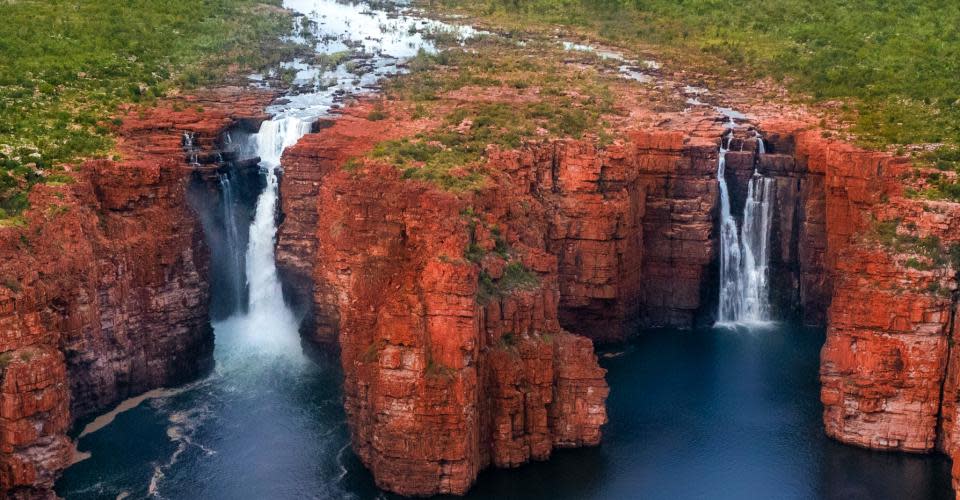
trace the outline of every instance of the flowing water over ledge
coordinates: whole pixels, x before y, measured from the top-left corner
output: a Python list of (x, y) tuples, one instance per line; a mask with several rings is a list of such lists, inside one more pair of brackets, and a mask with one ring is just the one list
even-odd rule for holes
[[(818, 351), (823, 339), (822, 331), (774, 325), (767, 330), (725, 329), (647, 332), (622, 350), (603, 353), (602, 364), (608, 369), (610, 421), (600, 448), (556, 452), (552, 460), (511, 470), (485, 471), (467, 498), (617, 499), (622, 498), (707, 498), (858, 499), (951, 498), (948, 461), (944, 458), (873, 452), (842, 445), (824, 437), (818, 393)], [(175, 499), (300, 498), (395, 498), (378, 492), (371, 477), (351, 452), (341, 401), (339, 368), (335, 358), (284, 356), (245, 348), (224, 332), (237, 325), (218, 323), (218, 366), (231, 366), (191, 389), (169, 397), (150, 400), (116, 417), (114, 423), (81, 439), (80, 448), (93, 456), (67, 470), (56, 491), (70, 499), (112, 498), (125, 491), (134, 499), (147, 496), (152, 481), (158, 497)]]

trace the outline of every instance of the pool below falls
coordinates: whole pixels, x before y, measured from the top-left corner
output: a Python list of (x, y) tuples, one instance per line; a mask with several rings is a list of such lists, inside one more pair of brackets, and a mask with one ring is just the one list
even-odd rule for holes
[[(610, 386), (609, 417), (601, 447), (558, 451), (551, 460), (513, 470), (485, 470), (467, 498), (622, 499), (736, 498), (859, 499), (951, 498), (948, 461), (943, 457), (873, 452), (836, 443), (823, 435), (818, 390), (818, 352), (823, 340), (823, 331), (778, 325), (762, 329), (661, 330), (645, 332), (620, 349), (600, 351)], [(351, 452), (341, 400), (339, 361), (326, 354), (304, 355), (298, 345), (253, 349), (235, 323), (217, 323), (217, 370), (208, 378), (185, 387), (181, 392), (150, 400), (117, 416), (113, 423), (80, 439), (79, 448), (92, 456), (68, 469), (56, 487), (59, 494), (71, 500), (123, 496), (179, 499), (302, 498), (393, 498), (375, 488), (372, 478)]]

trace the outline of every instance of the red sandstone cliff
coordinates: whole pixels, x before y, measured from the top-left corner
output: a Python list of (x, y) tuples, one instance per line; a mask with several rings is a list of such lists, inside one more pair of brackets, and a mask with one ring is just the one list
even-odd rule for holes
[[(590, 341), (564, 328), (604, 341), (621, 340), (638, 325), (690, 326), (710, 307), (716, 202), (716, 148), (720, 130), (713, 117), (696, 117), (626, 134), (626, 140), (602, 151), (580, 140), (531, 143), (517, 151), (489, 150), (490, 184), (479, 193), (456, 195), (400, 178), (394, 169), (370, 164), (353, 173), (340, 167), (379, 140), (406, 135), (427, 124), (391, 122), (368, 128), (358, 111), (287, 152), (282, 203), (285, 215), (277, 255), (294, 294), (311, 312), (306, 328), (318, 340), (339, 341), (345, 372), (346, 403), (355, 449), (383, 488), (408, 494), (465, 493), (481, 468), (547, 459), (553, 448), (599, 443), (607, 389)], [(26, 227), (0, 230), (0, 295), (0, 487), (13, 496), (42, 496), (69, 459), (73, 447), (65, 434), (70, 423), (136, 393), (196, 375), (210, 359), (204, 249), (196, 217), (185, 207), (182, 132), (192, 131), (203, 149), (239, 119), (256, 116), (263, 98), (248, 98), (228, 113), (220, 96), (186, 108), (127, 114), (121, 133), (122, 162), (88, 161), (70, 185), (37, 187)], [(777, 305), (798, 304), (806, 322), (830, 324), (821, 367), (825, 429), (832, 438), (865, 447), (916, 452), (938, 449), (958, 459), (958, 383), (956, 265), (947, 253), (960, 239), (959, 204), (906, 198), (901, 187), (912, 169), (904, 160), (826, 139), (805, 124), (763, 120), (769, 154), (757, 156), (755, 142), (727, 155), (732, 189), (742, 189), (754, 167), (777, 179), (774, 273), (790, 282)], [(537, 278), (508, 286), (510, 266), (520, 265)], [(483, 250), (476, 262), (464, 258), (468, 245)]]
[(208, 315), (207, 257), (199, 222), (184, 198), (188, 171), (181, 143), (183, 131), (196, 132), (198, 142), (207, 146), (238, 117), (255, 115), (264, 105), (264, 96), (245, 96), (228, 92), (189, 102), (180, 112), (172, 107), (127, 111), (119, 131), (118, 148), (122, 161), (87, 161), (71, 174), (75, 181), (65, 185), (40, 185), (33, 190), (25, 227), (0, 228), (0, 435), (0, 489), (9, 497), (46, 497), (56, 477), (71, 459), (73, 447), (65, 432), (72, 423), (143, 391), (192, 378), (210, 366), (213, 345)]
[[(821, 380), (826, 434), (843, 442), (875, 449), (915, 452), (944, 451), (958, 461), (956, 421), (958, 366), (953, 345), (956, 334), (957, 264), (953, 253), (960, 242), (960, 204), (909, 198), (904, 195), (904, 186), (914, 182), (910, 160), (883, 153), (866, 151), (840, 141), (825, 139), (819, 131), (795, 123), (769, 122), (767, 128), (791, 138), (794, 160), (811, 175), (824, 176), (825, 225), (815, 231), (825, 230), (826, 247), (814, 249), (832, 287), (827, 324), (827, 339), (821, 353)], [(960, 471), (955, 465), (955, 483)]]
[[(491, 157), (514, 182), (495, 182), (479, 193), (455, 195), (426, 183), (403, 180), (395, 168), (368, 164), (353, 172), (341, 169), (345, 159), (372, 146), (379, 138), (411, 131), (411, 124), (389, 126), (375, 134), (358, 112), (340, 119), (333, 127), (306, 138), (284, 155), (283, 206), (309, 210), (313, 226), (298, 222), (280, 227), (278, 261), (286, 273), (310, 273), (308, 293), (317, 317), (315, 335), (322, 341), (338, 338), (345, 375), (345, 401), (355, 450), (382, 488), (405, 494), (465, 493), (480, 470), (491, 464), (506, 467), (548, 458), (554, 448), (598, 444), (608, 390), (590, 340), (563, 330), (557, 314), (561, 295), (557, 258), (547, 251), (553, 243), (549, 229), (555, 208), (529, 193), (521, 178), (542, 183), (538, 188), (550, 192), (553, 144), (543, 152), (529, 149), (522, 159), (510, 152)], [(465, 257), (466, 248), (476, 248), (474, 262)], [(309, 249), (312, 259), (304, 261), (303, 249)], [(574, 177), (559, 173), (571, 183)]]
[[(490, 463), (507, 467), (547, 456), (554, 445), (595, 443), (599, 438), (604, 388), (587, 342), (571, 360), (577, 374), (572, 383), (563, 375), (565, 344), (579, 338), (561, 332), (563, 327), (600, 341), (621, 341), (640, 325), (689, 327), (710, 318), (714, 304), (717, 194), (717, 149), (723, 121), (710, 113), (674, 115), (654, 120), (660, 126), (624, 132), (625, 140), (602, 150), (587, 141), (534, 141), (515, 151), (487, 150), (488, 185), (478, 193), (452, 195), (422, 183), (400, 179), (395, 169), (368, 164), (356, 172), (340, 168), (381, 140), (411, 135), (434, 124), (425, 121), (389, 120), (370, 126), (363, 105), (349, 109), (333, 126), (304, 139), (284, 155), (282, 188), (285, 219), (278, 236), (278, 259), (296, 302), (308, 311), (306, 333), (319, 341), (340, 343), (346, 376), (345, 391), (355, 449), (383, 488), (413, 494), (466, 491), (478, 471)], [(782, 303), (797, 304), (808, 323), (822, 320), (829, 295), (824, 174), (794, 159), (796, 129), (772, 137), (768, 154), (758, 157), (756, 140), (737, 136), (736, 152), (728, 156), (730, 176), (746, 180), (756, 167), (777, 179), (778, 219), (775, 226), (778, 275), (792, 283)], [(510, 258), (537, 272), (539, 283), (478, 305), (478, 281), (500, 279)], [(486, 253), (477, 263), (463, 260), (468, 245)], [(506, 257), (493, 255), (500, 243), (512, 249)]]
[[(456, 197), (415, 182), (401, 181), (392, 169), (377, 167), (347, 174), (339, 166), (379, 139), (415, 133), (417, 123), (388, 125), (383, 136), (364, 124), (359, 111), (288, 152), (284, 159), (285, 213), (303, 212), (281, 228), (278, 256), (285, 271), (300, 278), (301, 294), (314, 312), (312, 334), (328, 342), (339, 337), (347, 376), (347, 404), (357, 451), (383, 487), (407, 493), (463, 492), (485, 464), (512, 465), (547, 456), (559, 417), (540, 388), (551, 379), (557, 388), (557, 349), (548, 347), (541, 334), (565, 327), (599, 340), (619, 340), (638, 324), (690, 326), (712, 308), (716, 197), (716, 149), (721, 131), (714, 117), (675, 118), (660, 127), (628, 133), (625, 141), (602, 151), (579, 141), (531, 143), (517, 151), (488, 150), (489, 184), (480, 194)], [(777, 180), (773, 271), (780, 283), (774, 301), (782, 316), (800, 314), (805, 323), (830, 323), (821, 368), (826, 433), (839, 440), (871, 448), (956, 453), (957, 355), (951, 348), (956, 314), (955, 269), (942, 255), (959, 239), (957, 204), (906, 199), (899, 184), (910, 169), (906, 161), (829, 139), (805, 123), (768, 119), (758, 122), (766, 137), (767, 153), (759, 157), (755, 140), (740, 136), (728, 158), (728, 183), (741, 191), (755, 168)], [(539, 287), (502, 296), (481, 307), (474, 302), (478, 272), (498, 278), (506, 262), (485, 257), (477, 265), (463, 260), (463, 249), (472, 242), (489, 251), (496, 245), (491, 227), (515, 249), (517, 258), (540, 275)], [(877, 236), (877, 224), (898, 220), (895, 236)], [(467, 207), (481, 219), (464, 222)], [(525, 386), (523, 399), (514, 390)]]

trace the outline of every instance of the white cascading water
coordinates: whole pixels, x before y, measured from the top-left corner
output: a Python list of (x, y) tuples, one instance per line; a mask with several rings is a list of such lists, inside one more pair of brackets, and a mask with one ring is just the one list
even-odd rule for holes
[[(130, 439), (165, 434), (175, 446), (152, 447), (130, 465), (154, 470), (148, 484), (142, 484), (140, 474), (114, 474), (113, 450), (87, 458), (86, 467), (97, 462), (93, 472), (64, 497), (89, 496), (108, 491), (119, 497), (196, 498), (196, 478), (205, 483), (205, 489), (226, 498), (343, 498), (371, 496), (352, 493), (347, 480), (350, 440), (339, 411), (330, 412), (340, 400), (335, 360), (321, 355), (313, 360), (301, 346), (298, 317), (284, 302), (275, 259), (281, 154), (308, 132), (313, 122), (343, 103), (344, 97), (369, 92), (382, 78), (406, 71), (406, 62), (423, 50), (431, 54), (437, 50), (428, 33), (454, 33), (464, 39), (476, 33), (472, 29), (456, 27), (419, 17), (388, 2), (347, 2), (340, 0), (282, 0), (283, 7), (301, 14), (293, 19), (297, 30), (288, 40), (312, 46), (318, 54), (337, 54), (338, 65), (331, 65), (328, 58), (299, 57), (249, 77), (252, 86), (269, 88), (282, 74), (294, 74), (288, 93), (264, 110), (274, 118), (263, 122), (257, 134), (225, 135), (223, 148), (239, 159), (259, 158), (265, 186), (257, 199), (252, 221), (248, 219), (237, 170), (221, 180), (222, 200), (231, 197), (218, 212), (204, 213), (208, 227), (225, 218), (223, 248), (237, 254), (218, 256), (217, 271), (236, 275), (219, 278), (225, 299), (236, 299), (233, 282), (247, 285), (231, 316), (213, 323), (215, 371), (210, 376), (175, 391), (150, 393), (153, 403), (139, 408), (150, 416)], [(186, 161), (196, 167), (202, 160), (195, 135), (188, 132), (181, 138)], [(109, 425), (99, 430), (117, 438), (127, 435), (124, 427)], [(234, 246), (230, 222), (236, 219), (239, 238)], [(201, 207), (208, 208), (211, 200), (203, 198)]]
[(296, 117), (289, 116), (279, 117), (263, 122), (255, 140), (261, 168), (266, 174), (266, 186), (257, 201), (254, 219), (250, 226), (249, 239), (246, 255), (246, 269), (248, 296), (247, 314), (228, 320), (232, 329), (242, 334), (241, 343), (262, 353), (267, 353), (300, 356), (298, 321), (284, 301), (275, 261), (275, 246), (277, 229), (276, 214), (278, 200), (280, 159), (284, 149), (295, 144), (301, 137), (310, 131), (311, 123)]
[[(769, 265), (769, 245), (773, 214), (774, 181), (755, 170), (748, 184), (748, 193), (744, 208), (742, 228), (738, 232), (736, 221), (731, 212), (729, 192), (725, 176), (726, 156), (733, 138), (732, 128), (727, 136), (721, 140), (717, 172), (721, 201), (721, 221), (720, 292), (718, 314), (718, 323), (725, 324), (766, 322), (770, 320), (768, 264)], [(757, 134), (759, 155), (766, 153), (763, 139)]]
[(234, 307), (242, 311), (244, 306), (244, 275), (242, 267), (243, 263), (237, 218), (235, 212), (235, 203), (232, 186), (227, 173), (218, 175), (222, 195), (223, 215), (229, 257), (231, 286), (234, 303)]

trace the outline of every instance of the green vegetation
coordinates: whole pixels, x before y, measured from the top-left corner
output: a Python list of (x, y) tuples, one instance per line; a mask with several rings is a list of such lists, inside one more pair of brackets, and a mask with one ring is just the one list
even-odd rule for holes
[(944, 147), (935, 152), (921, 155), (921, 161), (927, 164), (932, 164), (939, 172), (928, 173), (925, 177), (927, 187), (919, 191), (908, 189), (907, 196), (932, 200), (948, 200), (960, 203), (960, 183), (957, 182), (960, 175), (960, 147), (953, 147)]
[(290, 27), (289, 15), (278, 7), (280, 0), (44, 0), (0, 1), (0, 11), (5, 19), (0, 24), (0, 153), (0, 220), (14, 216), (27, 207), (28, 188), (39, 182), (63, 182), (62, 166), (86, 158), (108, 155), (112, 146), (111, 131), (121, 123), (110, 119), (118, 104), (126, 102), (149, 102), (176, 89), (197, 87), (225, 78), (228, 73), (259, 68), (288, 54), (296, 48), (279, 41), (279, 35)]
[[(486, 304), (495, 298), (507, 295), (515, 291), (534, 288), (539, 285), (539, 278), (536, 272), (527, 269), (522, 262), (514, 259), (512, 251), (497, 226), (484, 225), (494, 241), (493, 251), (496, 257), (506, 262), (503, 272), (499, 279), (495, 279), (485, 270), (481, 270), (478, 281), (477, 301), (482, 304)], [(473, 211), (472, 207), (469, 207), (460, 215), (468, 220), (469, 242), (464, 252), (464, 257), (468, 262), (479, 264), (488, 253), (477, 241), (476, 231), (479, 224), (482, 224), (481, 218)]]
[(509, 332), (504, 334), (500, 337), (499, 342), (500, 346), (507, 349), (511, 349), (517, 346), (518, 340), (516, 334)]
[(520, 354), (520, 343), (537, 343), (550, 345), (554, 343), (555, 337), (553, 334), (540, 332), (532, 332), (524, 334), (522, 337), (512, 332), (507, 332), (502, 335), (493, 346), (494, 347), (512, 354), (516, 356)]
[[(735, 4), (715, 0), (433, 0), (429, 4), (461, 11), (509, 29), (545, 31), (560, 23), (586, 35), (639, 51), (652, 49), (669, 62), (723, 78), (749, 79), (771, 77), (817, 102), (840, 100), (839, 113), (863, 143), (876, 147), (928, 143), (948, 145), (917, 160), (927, 164), (953, 163), (951, 169), (956, 169), (960, 143), (960, 44), (960, 3), (935, 0), (894, 1), (886, 0), (746, 0)], [(950, 182), (927, 194), (960, 201), (960, 187)]]
[(380, 340), (378, 341), (374, 341), (369, 344), (360, 357), (363, 363), (369, 363), (374, 362), (378, 360), (380, 351), (386, 346), (386, 340)]
[(368, 114), (367, 119), (371, 121), (380, 121), (388, 118), (388, 116), (384, 109), (382, 103), (377, 103), (372, 111)]
[(960, 244), (945, 246), (937, 236), (920, 237), (910, 233), (916, 232), (916, 227), (905, 227), (906, 231), (900, 231), (901, 222), (900, 218), (886, 221), (874, 221), (871, 234), (873, 240), (896, 253), (916, 255), (907, 259), (904, 264), (906, 267), (919, 270), (930, 270), (950, 266), (956, 271), (960, 271)]
[(478, 244), (477, 240), (476, 231), (479, 224), (483, 224), (485, 228), (489, 231), (494, 243), (493, 252), (503, 259), (509, 261), (511, 258), (511, 250), (500, 230), (496, 225), (488, 225), (482, 221), (474, 211), (472, 207), (469, 207), (461, 213), (461, 217), (467, 219), (468, 225), (469, 242), (464, 254), (464, 258), (468, 261), (474, 263), (480, 263), (487, 252)]
[[(441, 126), (409, 138), (379, 143), (370, 154), (373, 158), (393, 164), (402, 171), (405, 178), (426, 180), (452, 191), (477, 189), (483, 186), (485, 153), (489, 144), (511, 149), (521, 146), (524, 140), (566, 137), (580, 138), (589, 133), (595, 133), (607, 141), (605, 115), (615, 113), (614, 98), (605, 76), (592, 67), (571, 71), (562, 69), (562, 56), (555, 46), (521, 47), (498, 37), (477, 37), (464, 46), (453, 44), (440, 54), (433, 55), (422, 52), (410, 62), (410, 73), (390, 82), (387, 87), (387, 98), (412, 103), (417, 117), (438, 115), (443, 117)], [(514, 94), (496, 102), (477, 100), (457, 103), (452, 110), (444, 102), (445, 94), (470, 86), (502, 93), (506, 85)], [(385, 119), (375, 108), (369, 119)], [(530, 57), (534, 50), (540, 56)]]
[(479, 279), (478, 296), (478, 301), (482, 304), (488, 303), (495, 298), (507, 295), (515, 291), (529, 289), (536, 287), (539, 283), (539, 278), (536, 273), (526, 268), (521, 262), (513, 261), (506, 265), (503, 274), (500, 279), (494, 279), (485, 271), (481, 271)]
[(0, 283), (6, 288), (11, 291), (15, 293), (20, 293), (21, 289), (20, 283), (15, 279), (6, 277)]

